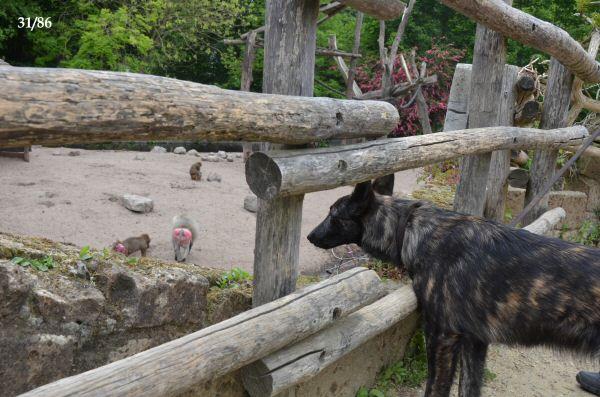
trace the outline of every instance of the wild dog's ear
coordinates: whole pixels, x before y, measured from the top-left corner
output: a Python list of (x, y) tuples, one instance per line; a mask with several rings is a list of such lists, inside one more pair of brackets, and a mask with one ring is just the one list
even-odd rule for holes
[(374, 180), (372, 185), (375, 192), (382, 195), (393, 195), (394, 183), (395, 178), (393, 173), (382, 177), (377, 178)]
[(374, 194), (372, 186), (371, 181), (366, 181), (356, 185), (353, 192), (351, 196), (351, 202), (353, 205), (352, 210), (356, 215), (363, 213), (368, 207), (374, 198)]

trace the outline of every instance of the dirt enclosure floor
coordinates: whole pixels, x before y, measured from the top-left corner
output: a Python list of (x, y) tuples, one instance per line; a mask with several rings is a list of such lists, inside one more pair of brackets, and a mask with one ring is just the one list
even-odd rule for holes
[[(252, 271), (256, 215), (243, 209), (244, 197), (250, 193), (245, 181), (243, 160), (236, 158), (234, 162), (203, 162), (203, 178), (214, 171), (222, 176), (222, 182), (192, 181), (189, 176), (189, 166), (200, 158), (184, 155), (114, 151), (89, 151), (77, 149), (79, 156), (68, 156), (73, 149), (34, 148), (30, 162), (0, 157), (0, 230), (20, 234), (41, 236), (82, 246), (87, 245), (97, 248), (108, 246), (116, 239), (146, 233), (152, 237), (150, 256), (172, 261), (172, 249), (170, 245), (170, 221), (173, 215), (187, 211), (199, 221), (202, 230), (199, 242), (189, 258), (190, 263), (227, 269), (237, 266)], [(592, 396), (578, 388), (575, 379), (577, 370), (599, 370), (598, 363), (581, 363), (568, 356), (556, 354), (545, 349), (521, 349), (493, 346), (489, 353), (487, 366), (496, 378), (486, 383), (483, 396), (510, 397)], [(302, 235), (306, 236), (325, 216), (330, 205), (339, 197), (350, 192), (349, 186), (329, 191), (307, 194), (304, 202)], [(300, 264), (302, 273), (319, 273), (331, 259), (331, 253), (312, 247), (304, 237), (300, 246)], [(125, 209), (116, 199), (126, 192), (151, 197), (154, 201), (154, 211), (147, 214), (138, 214)], [(408, 194), (417, 186), (417, 171), (407, 171), (396, 174), (396, 193)], [(408, 390), (398, 396), (422, 395), (422, 391)], [(134, 160), (141, 155), (144, 160)]]
[[(189, 167), (201, 158), (193, 156), (168, 153), (157, 153), (118, 151), (97, 151), (61, 148), (33, 148), (30, 164), (18, 159), (0, 157), (0, 231), (39, 236), (83, 246), (101, 248), (111, 245), (115, 240), (146, 233), (152, 238), (149, 255), (166, 260), (173, 260), (170, 233), (171, 217), (185, 211), (197, 219), (201, 228), (200, 237), (187, 261), (195, 264), (226, 269), (240, 267), (248, 271), (252, 271), (256, 215), (243, 209), (244, 198), (251, 193), (245, 181), (243, 161), (236, 157), (234, 162), (203, 162), (201, 182), (191, 181), (189, 174)], [(306, 236), (326, 215), (330, 206), (337, 198), (350, 192), (352, 188), (344, 187), (333, 190), (306, 194), (303, 209), (302, 235)], [(330, 253), (313, 246), (303, 237), (300, 246), (300, 271), (304, 273), (320, 272), (330, 257)], [(117, 199), (126, 192), (151, 198), (154, 202), (154, 210), (146, 214), (134, 213), (123, 207)], [(396, 177), (396, 192), (411, 193), (417, 182), (417, 170), (398, 173)], [(206, 175), (217, 172), (222, 178), (222, 182), (206, 182)], [(71, 151), (78, 151), (80, 156), (68, 156)], [(135, 160), (136, 156), (144, 160)]]

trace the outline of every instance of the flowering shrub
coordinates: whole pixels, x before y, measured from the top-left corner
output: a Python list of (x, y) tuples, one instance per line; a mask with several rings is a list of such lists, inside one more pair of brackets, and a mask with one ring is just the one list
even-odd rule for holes
[[(422, 86), (422, 90), (429, 109), (429, 116), (433, 131), (440, 130), (443, 125), (455, 65), (464, 57), (464, 51), (442, 42), (434, 42), (431, 49), (427, 50), (423, 55), (417, 55), (416, 59), (418, 68), (423, 61), (427, 63), (427, 75), (437, 74), (438, 82), (435, 84)], [(417, 108), (415, 103), (405, 109), (401, 107), (409, 101), (413, 95), (409, 95), (397, 98), (393, 102), (396, 106), (400, 114), (400, 122), (394, 131), (390, 136), (407, 136), (420, 134), (422, 130), (419, 120)], [(379, 61), (375, 63), (357, 68), (356, 80), (363, 93), (382, 88), (382, 77), (383, 67)], [(394, 84), (408, 81), (399, 57), (396, 58), (392, 78)]]

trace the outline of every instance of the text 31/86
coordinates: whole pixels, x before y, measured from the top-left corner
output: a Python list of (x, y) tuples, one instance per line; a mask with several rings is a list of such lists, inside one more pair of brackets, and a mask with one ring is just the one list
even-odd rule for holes
[(45, 18), (41, 17), (36, 17), (32, 18), (28, 17), (19, 17), (18, 20), (17, 27), (21, 29), (28, 29), (32, 31), (37, 28), (52, 28), (52, 22), (50, 17)]

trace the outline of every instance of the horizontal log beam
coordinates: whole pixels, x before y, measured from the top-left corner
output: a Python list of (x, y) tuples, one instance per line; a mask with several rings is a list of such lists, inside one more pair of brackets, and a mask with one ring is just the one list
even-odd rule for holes
[[(423, 78), (419, 78), (412, 82), (403, 82), (393, 86), (390, 92), (390, 96), (393, 97), (403, 96), (417, 88), (422, 85), (429, 85), (437, 83), (437, 75), (435, 74)], [(364, 93), (354, 99), (367, 100), (373, 100), (382, 98), (383, 94), (383, 89), (378, 89), (380, 90), (375, 90)]]
[(366, 14), (381, 20), (392, 20), (401, 17), (406, 6), (402, 1), (396, 0), (339, 0), (339, 3), (353, 8)]
[(524, 12), (514, 8), (500, 0), (441, 0), (441, 2), (477, 22), (505, 36), (513, 39), (551, 55), (584, 81), (592, 83), (600, 83), (600, 66), (593, 57), (585, 51), (583, 47), (566, 32), (560, 28), (552, 24), (534, 17)]
[(558, 223), (565, 219), (566, 213), (563, 208), (558, 207), (548, 211), (544, 213), (536, 220), (530, 224), (526, 227), (524, 229), (535, 234), (545, 235), (552, 231)]
[(195, 384), (204, 382), (239, 368), (259, 358), (278, 350), (291, 343), (297, 342), (337, 321), (342, 317), (365, 305), (372, 303), (385, 294), (385, 288), (375, 272), (364, 268), (356, 268), (336, 276), (191, 334), (110, 364), (40, 387), (22, 395), (29, 397), (41, 397), (76, 396), (80, 397), (99, 396), (157, 397), (177, 395)]
[(109, 141), (187, 140), (204, 139), (214, 141), (250, 141), (300, 144), (331, 138), (379, 137), (392, 131), (397, 126), (399, 115), (393, 104), (377, 101), (358, 101), (321, 98), (285, 96), (226, 90), (213, 86), (149, 75), (68, 69), (27, 68), (0, 66), (0, 147), (21, 147), (35, 144), (60, 145)]
[(483, 153), (498, 150), (534, 148), (556, 148), (580, 145), (589, 132), (583, 125), (550, 130), (510, 127), (500, 127), (480, 128), (402, 138), (386, 139), (340, 147), (259, 153), (253, 154), (246, 163), (246, 181), (253, 192), (265, 201), (277, 197), (331, 189), (345, 185), (351, 185), (403, 170), (414, 168), (462, 156)]
[(416, 297), (411, 286), (404, 286), (372, 304), (362, 308), (328, 328), (303, 340), (296, 344), (285, 348), (247, 366), (242, 369), (242, 379), (246, 389), (252, 397), (267, 397), (274, 396), (287, 389), (314, 376), (341, 358), (372, 338), (382, 333), (407, 317), (417, 309)]

